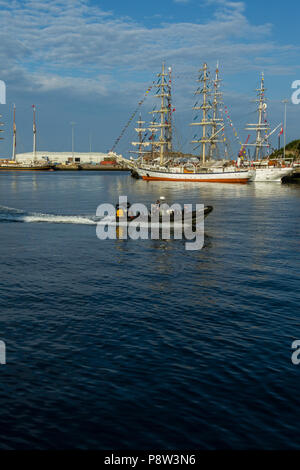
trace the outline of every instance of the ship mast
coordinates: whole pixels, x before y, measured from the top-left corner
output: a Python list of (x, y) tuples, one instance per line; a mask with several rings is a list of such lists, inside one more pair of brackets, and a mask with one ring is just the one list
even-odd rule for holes
[(138, 122), (137, 120), (138, 127), (134, 129), (137, 132), (138, 136), (138, 141), (136, 142), (132, 142), (133, 147), (134, 146), (138, 146), (138, 151), (131, 151), (131, 153), (137, 153), (141, 159), (141, 163), (143, 163), (143, 155), (149, 152), (145, 152), (142, 148), (151, 144), (148, 142), (143, 142), (143, 136), (142, 134), (148, 129), (143, 128), (143, 124), (146, 122), (141, 120), (141, 116), (140, 114)]
[[(4, 123), (2, 122), (0, 122), (0, 126), (4, 126)], [(0, 129), (0, 133), (3, 132), (5, 131), (2, 129)], [(4, 140), (4, 138), (2, 137), (0, 137), (0, 140)], [(0, 118), (2, 118), (2, 115), (0, 115)]]
[(258, 122), (254, 124), (249, 123), (245, 129), (249, 131), (256, 131), (256, 142), (253, 144), (246, 144), (251, 146), (255, 146), (255, 159), (257, 160), (262, 157), (262, 148), (269, 146), (268, 142), (265, 144), (266, 138), (262, 136), (264, 132), (266, 136), (268, 130), (270, 130), (266, 121), (263, 120), (263, 114), (267, 107), (265, 96), (265, 91), (266, 91), (264, 83), (264, 73), (262, 73), (261, 80), (260, 88), (256, 89), (258, 96), (258, 98), (254, 101), (258, 103), (257, 112), (258, 110)]
[(216, 137), (218, 133), (221, 129), (219, 127), (224, 128), (224, 124), (223, 119), (219, 117), (220, 113), (219, 112), (219, 106), (221, 103), (222, 94), (220, 91), (220, 84), (221, 80), (219, 78), (219, 63), (217, 63), (215, 74), (215, 78), (213, 81), (213, 85), (214, 89), (213, 94), (213, 101), (212, 105), (213, 113), (212, 120), (213, 122), (212, 127), (212, 131), (210, 151), (210, 158), (213, 158), (213, 154), (217, 154), (217, 143), (223, 142)]
[(16, 107), (14, 103), (13, 108), (13, 145), (12, 154), (12, 158), (15, 162), (16, 158), (16, 124), (15, 117)]
[(33, 109), (33, 161), (36, 162), (36, 109), (35, 105), (32, 105)]
[(206, 144), (211, 143), (211, 138), (207, 134), (207, 127), (213, 125), (214, 123), (209, 116), (209, 112), (212, 108), (212, 106), (209, 102), (209, 98), (211, 94), (211, 91), (209, 87), (209, 75), (208, 68), (206, 63), (204, 63), (203, 68), (199, 70), (200, 73), (197, 82), (202, 83), (202, 88), (200, 91), (200, 87), (196, 90), (195, 95), (202, 95), (203, 99), (202, 103), (199, 107), (198, 103), (192, 108), (195, 110), (202, 110), (202, 120), (199, 122), (194, 122), (189, 125), (194, 126), (202, 126), (202, 138), (197, 140), (192, 140), (191, 143), (198, 143), (202, 144), (202, 162), (205, 163), (206, 159)]
[(150, 122), (150, 127), (148, 128), (151, 132), (151, 138), (150, 136), (151, 142), (151, 158), (153, 161), (154, 157), (154, 153), (156, 144), (155, 137), (156, 133), (158, 130), (156, 127), (156, 123), (154, 120)]
[(168, 116), (168, 100), (171, 99), (170, 93), (169, 86), (165, 79), (167, 75), (165, 72), (165, 65), (163, 62), (162, 67), (162, 72), (156, 75), (159, 77), (159, 82), (155, 86), (159, 89), (159, 93), (155, 96), (161, 99), (161, 105), (160, 109), (156, 111), (154, 110), (149, 113), (151, 114), (156, 113), (160, 114), (160, 124), (156, 124), (156, 128), (160, 128), (160, 138), (155, 143), (160, 149), (160, 165), (164, 165), (165, 150), (168, 149), (168, 131), (171, 127), (169, 122), (166, 121), (166, 116)]
[(172, 84), (172, 69), (170, 66), (168, 69), (168, 90), (167, 103), (168, 107), (167, 122), (169, 126), (167, 130), (167, 143), (168, 151), (170, 154), (173, 150), (172, 135), (172, 111), (173, 113), (172, 106), (171, 88)]

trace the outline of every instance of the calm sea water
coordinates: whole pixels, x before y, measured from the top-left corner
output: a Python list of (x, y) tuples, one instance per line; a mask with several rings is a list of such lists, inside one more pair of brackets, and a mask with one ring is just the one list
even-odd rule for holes
[[(0, 449), (52, 448), (149, 449), (299, 448), (299, 367), (291, 363), (291, 342), (300, 338), (299, 303), (299, 222), (300, 187), (296, 185), (262, 184), (243, 185), (159, 183), (138, 181), (123, 173), (76, 172), (32, 173), (0, 173), (0, 254), (1, 258), (0, 297), (0, 339), (6, 342), (7, 364), (0, 367)], [(100, 241), (96, 236), (96, 227), (92, 222), (98, 205), (103, 202), (116, 202), (119, 194), (127, 195), (130, 201), (150, 204), (163, 194), (169, 202), (210, 204), (215, 208), (205, 221), (205, 247), (200, 251), (185, 251), (184, 241)]]

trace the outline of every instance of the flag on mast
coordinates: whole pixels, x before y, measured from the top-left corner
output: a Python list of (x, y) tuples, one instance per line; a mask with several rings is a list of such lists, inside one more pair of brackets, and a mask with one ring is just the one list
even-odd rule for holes
[(281, 126), (281, 129), (278, 135), (279, 136), (281, 136), (282, 135), (284, 131), (283, 130), (283, 126)]

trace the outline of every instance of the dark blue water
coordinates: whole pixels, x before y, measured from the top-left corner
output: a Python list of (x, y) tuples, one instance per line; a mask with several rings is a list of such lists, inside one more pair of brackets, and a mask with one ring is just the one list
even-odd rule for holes
[[(267, 183), (243, 185), (161, 183), (136, 181), (127, 174), (90, 172), (28, 174), (0, 172), (0, 246), (1, 266), (0, 289), (0, 339), (6, 342), (8, 364), (0, 366), (0, 448), (26, 449), (30, 448), (167, 449), (265, 448), (270, 449), (299, 448), (299, 367), (291, 363), (291, 342), (300, 338), (299, 303), (299, 219), (300, 187)], [(162, 194), (171, 202), (212, 204), (214, 209), (205, 222), (205, 247), (199, 251), (186, 251), (183, 240), (100, 241), (96, 236), (96, 227), (92, 222), (98, 205), (103, 202), (115, 202), (119, 194), (127, 195), (131, 202), (152, 202)]]

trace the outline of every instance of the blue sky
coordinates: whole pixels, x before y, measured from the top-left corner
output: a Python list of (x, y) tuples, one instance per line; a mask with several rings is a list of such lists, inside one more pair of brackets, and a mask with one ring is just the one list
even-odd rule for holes
[[(89, 148), (89, 135), (92, 134), (92, 150), (97, 151), (108, 151), (164, 61), (173, 67), (175, 119), (180, 149), (190, 150), (189, 142), (191, 130), (188, 124), (193, 118), (192, 109), (198, 67), (206, 60), (212, 71), (219, 59), (225, 103), (242, 140), (246, 138), (245, 123), (255, 119), (254, 90), (258, 83), (260, 73), (264, 71), (269, 102), (268, 118), (274, 126), (282, 120), (283, 110), (281, 99), (291, 97), (291, 82), (300, 78), (300, 46), (298, 26), (300, 7), (296, 0), (281, 2), (250, 0), (243, 1), (219, 0), (153, 0), (149, 2), (133, 0), (50, 0), (46, 2), (39, 0), (0, 0), (0, 78), (7, 84), (7, 104), (0, 107), (5, 125), (5, 139), (1, 144), (0, 156), (11, 155), (12, 103), (17, 105), (17, 152), (30, 151), (32, 147), (32, 103), (37, 105), (38, 131), (38, 149), (57, 151), (69, 150), (71, 146), (71, 121), (75, 122), (75, 150), (86, 152)], [(300, 105), (289, 104), (288, 109), (288, 140), (300, 137), (299, 119)], [(116, 149), (124, 154), (128, 152), (134, 132), (132, 125)], [(141, 110), (146, 120), (155, 101), (149, 96)]]

